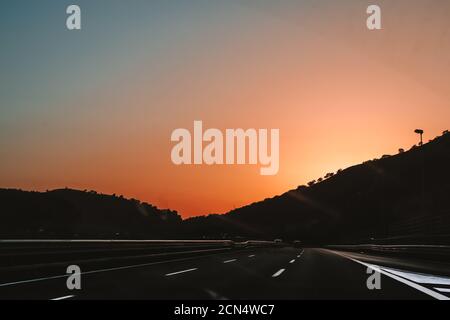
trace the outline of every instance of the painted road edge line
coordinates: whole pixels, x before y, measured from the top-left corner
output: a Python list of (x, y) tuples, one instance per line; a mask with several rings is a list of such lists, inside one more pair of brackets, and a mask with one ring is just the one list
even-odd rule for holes
[(391, 278), (411, 287), (438, 300), (450, 300), (450, 298), (446, 296), (427, 288), (420, 285), (411, 281), (390, 273), (381, 269), (377, 266), (365, 263), (356, 259), (349, 257), (344, 254), (335, 252), (335, 253), (352, 261), (367, 267), (375, 271), (385, 275)]

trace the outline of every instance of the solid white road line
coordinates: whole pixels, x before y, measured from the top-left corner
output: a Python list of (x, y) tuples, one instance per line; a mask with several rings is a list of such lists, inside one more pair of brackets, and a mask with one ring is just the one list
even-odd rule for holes
[(230, 263), (235, 261), (238, 259), (233, 259), (229, 260), (223, 261), (223, 263)]
[(53, 276), (49, 277), (39, 278), (27, 280), (12, 282), (0, 284), (0, 287), (12, 286), (13, 285), (21, 284), (35, 282), (47, 280), (50, 280), (62, 278), (66, 278), (68, 277), (67, 273), (66, 275)]
[(413, 272), (409, 271), (405, 271), (397, 269), (390, 268), (384, 267), (380, 267), (384, 270), (391, 273), (402, 277), (415, 282), (423, 284), (442, 285), (450, 285), (450, 279), (449, 277), (445, 277), (426, 274)]
[(295, 262), (295, 259), (294, 259), (289, 262), (291, 264)]
[(67, 295), (69, 296), (65, 296), (51, 299), (53, 301), (57, 301), (67, 299), (74, 297), (74, 295)]
[(279, 270), (275, 273), (271, 276), (273, 277), (277, 277), (281, 275), (285, 270), (286, 269), (281, 269)]
[[(174, 259), (140, 264), (124, 266), (120, 267), (110, 268), (101, 269), (83, 272), (81, 272), (81, 275), (93, 274), (98, 273), (108, 272), (136, 268), (162, 264), (173, 262), (185, 261), (190, 260), (201, 258), (209, 257), (218, 255), (221, 253), (212, 254), (201, 256)], [(9, 286), (23, 284), (36, 282), (50, 280), (64, 278), (66, 278), (70, 275), (64, 274), (66, 275), (61, 275), (45, 277), (38, 278), (26, 280), (12, 282), (6, 283), (0, 283), (0, 287), (4, 287)]]
[(407, 285), (432, 297), (439, 300), (450, 300), (450, 298), (432, 290), (422, 286), (416, 283), (386, 271), (381, 268), (380, 266), (368, 264), (358, 260), (349, 257), (344, 254), (338, 253), (336, 254), (338, 254), (364, 266), (389, 277), (402, 283)]
[(448, 293), (450, 293), (450, 288), (439, 288), (435, 287), (437, 288), (433, 288), (441, 292)]
[(171, 273), (166, 274), (165, 276), (171, 276), (180, 274), (193, 271), (197, 270), (199, 268), (193, 268), (185, 270), (184, 270)]
[(255, 255), (253, 254), (248, 256), (250, 258), (255, 257)]

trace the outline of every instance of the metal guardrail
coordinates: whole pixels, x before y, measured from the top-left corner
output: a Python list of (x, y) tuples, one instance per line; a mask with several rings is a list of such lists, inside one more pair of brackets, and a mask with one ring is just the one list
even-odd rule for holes
[(36, 239), (6, 239), (0, 240), (0, 244), (3, 243), (158, 243), (156, 244), (165, 243), (219, 243), (232, 243), (235, 241), (229, 240), (118, 240), (96, 239)]
[(144, 259), (151, 258), (157, 259), (171, 255), (180, 255), (185, 256), (195, 254), (204, 254), (229, 250), (250, 248), (277, 245), (272, 241), (262, 241), (252, 240), (241, 242), (235, 242), (231, 240), (78, 240), (67, 240), (63, 239), (57, 240), (31, 240), (24, 239), (20, 240), (0, 240), (0, 268), (4, 267), (21, 266), (36, 264), (58, 263), (65, 261), (79, 260), (80, 261), (106, 259), (117, 260), (129, 258), (138, 259)]
[(66, 245), (76, 244), (85, 245), (94, 245), (98, 244), (113, 245), (125, 244), (136, 245), (212, 245), (235, 246), (267, 245), (273, 245), (277, 243), (274, 241), (252, 240), (238, 242), (231, 240), (118, 240), (96, 239), (19, 239), (4, 239), (0, 241), (0, 250), (3, 245), (18, 245), (22, 244), (27, 245), (32, 245), (34, 244), (39, 245), (52, 244), (59, 245), (57, 244)]
[(381, 253), (398, 254), (415, 256), (428, 257), (433, 257), (444, 256), (450, 258), (450, 246), (444, 245), (384, 245), (362, 244), (357, 245), (334, 245), (326, 246), (327, 248), (332, 249), (352, 251), (368, 251), (376, 253)]
[(252, 240), (238, 242), (231, 240), (126, 240), (86, 239), (84, 240), (78, 239), (11, 239), (0, 240), (0, 246), (3, 244), (148, 244), (171, 245), (175, 245), (179, 244), (184, 245), (203, 245), (207, 244), (236, 245), (267, 245), (276, 244), (276, 241)]
[(48, 239), (21, 239), (19, 240), (9, 239), (0, 240), (0, 255), (5, 253), (16, 254), (26, 254), (35, 255), (47, 252), (53, 252), (53, 254), (58, 254), (70, 252), (96, 252), (100, 253), (105, 252), (114, 252), (118, 253), (127, 251), (132, 252), (146, 251), (159, 252), (181, 250), (192, 248), (198, 249), (203, 248), (230, 248), (234, 246), (233, 241), (227, 240), (113, 240), (105, 239), (101, 240), (97, 239)]

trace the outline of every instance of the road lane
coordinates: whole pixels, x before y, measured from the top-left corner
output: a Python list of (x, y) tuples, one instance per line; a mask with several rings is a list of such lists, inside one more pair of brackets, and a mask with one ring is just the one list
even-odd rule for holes
[(326, 250), (320, 249), (305, 249), (298, 262), (289, 266), (282, 276), (277, 278), (278, 282), (276, 286), (276, 289), (280, 297), (287, 299), (386, 299), (429, 299), (429, 297), (388, 277), (381, 276), (381, 290), (369, 290), (367, 287), (367, 279), (371, 275), (367, 273), (367, 268), (348, 259)]
[[(366, 285), (368, 276), (366, 267), (334, 252), (322, 249), (302, 249), (286, 247), (287, 248), (262, 248), (228, 252), (168, 261), (153, 262), (108, 268), (94, 264), (81, 265), (82, 273), (82, 290), (69, 291), (66, 286), (65, 268), (44, 267), (39, 270), (20, 270), (15, 273), (10, 285), (0, 287), (0, 299), (51, 299), (70, 296), (70, 299), (407, 299), (426, 299), (431, 297), (390, 277), (382, 276), (382, 290), (369, 290)], [(31, 279), (33, 274), (41, 276), (39, 281), (17, 283), (18, 280)], [(52, 277), (46, 279), (42, 278), (43, 273)]]

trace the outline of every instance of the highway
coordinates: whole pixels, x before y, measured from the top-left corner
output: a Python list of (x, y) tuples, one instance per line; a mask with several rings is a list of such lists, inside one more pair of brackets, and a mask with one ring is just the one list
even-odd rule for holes
[[(165, 259), (156, 261), (149, 257), (124, 259), (120, 260), (78, 261), (81, 271), (81, 290), (68, 290), (66, 286), (67, 275), (66, 273), (67, 263), (40, 264), (12, 267), (4, 267), (0, 269), (0, 299), (88, 300), (93, 299), (216, 299), (416, 299), (450, 299), (450, 267), (443, 263), (416, 261), (370, 255), (365, 253), (353, 253), (316, 248), (270, 247), (260, 248), (235, 249), (184, 256), (169, 256)], [(369, 275), (367, 268), (381, 272), (381, 290), (369, 290), (366, 283)]]

